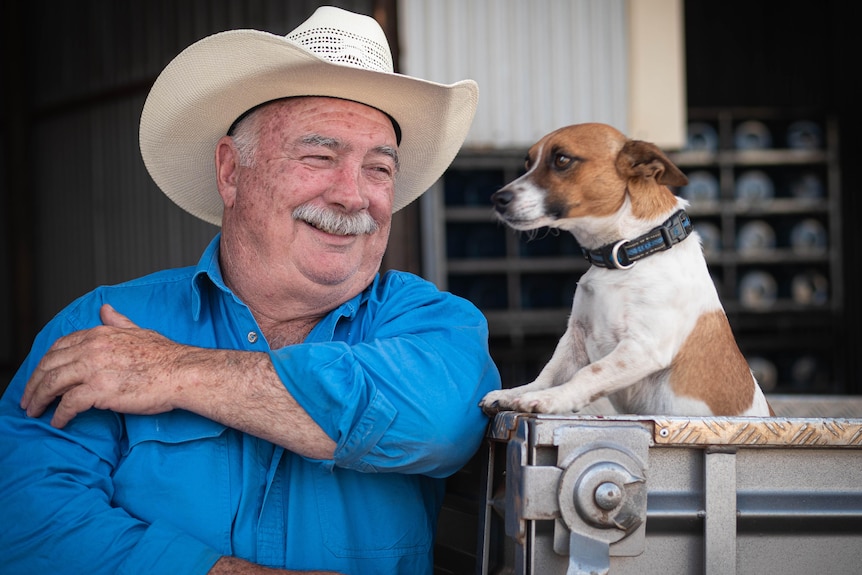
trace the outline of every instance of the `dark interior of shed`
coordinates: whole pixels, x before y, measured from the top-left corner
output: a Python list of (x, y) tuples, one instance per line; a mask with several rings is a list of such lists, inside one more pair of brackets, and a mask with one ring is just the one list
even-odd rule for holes
[(859, 153), (860, 108), (858, 70), (854, 46), (859, 11), (858, 3), (837, 0), (817, 3), (799, 0), (707, 2), (688, 0), (685, 5), (687, 95), (689, 108), (757, 107), (781, 110), (814, 109), (834, 117), (838, 125), (843, 220), (842, 255), (844, 274), (844, 311), (839, 340), (845, 345), (844, 366), (836, 366), (836, 371), (843, 376), (845, 392), (860, 394), (858, 350), (862, 344), (862, 331), (859, 326), (860, 308), (856, 296), (861, 282), (855, 268), (858, 251), (862, 246), (854, 224), (862, 209), (862, 203), (856, 193), (852, 168)]

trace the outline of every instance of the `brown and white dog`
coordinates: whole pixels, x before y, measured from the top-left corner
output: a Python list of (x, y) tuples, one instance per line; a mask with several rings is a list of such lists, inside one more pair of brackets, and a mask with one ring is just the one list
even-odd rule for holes
[(572, 232), (592, 265), (578, 282), (568, 326), (553, 355), (535, 381), (524, 386), (488, 393), (480, 403), (487, 412), (509, 410), (544, 413), (572, 413), (605, 395), (619, 413), (697, 416), (767, 416), (773, 413), (736, 343), (703, 256), (700, 240), (684, 210), (687, 204), (667, 187), (687, 184), (686, 176), (653, 144), (628, 138), (610, 126), (592, 123), (566, 127), (548, 134), (530, 148), (526, 163), (527, 172), (492, 195), (498, 217), (516, 230), (532, 230), (546, 226)]

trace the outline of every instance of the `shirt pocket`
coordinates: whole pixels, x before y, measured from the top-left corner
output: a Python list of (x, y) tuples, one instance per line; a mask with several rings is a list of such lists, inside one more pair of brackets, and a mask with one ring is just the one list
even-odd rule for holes
[(330, 552), (339, 557), (368, 558), (398, 557), (430, 553), (438, 507), (439, 489), (434, 480), (423, 476), (395, 474), (368, 474), (336, 467), (328, 470), (319, 469), (319, 478), (315, 481), (316, 497), (324, 544)]
[(113, 503), (147, 523), (163, 520), (224, 552), (230, 549), (230, 525), (233, 515), (230, 495), (231, 471), (229, 464), (227, 427), (188, 412), (176, 411), (154, 416), (125, 416), (127, 441), (124, 446), (121, 459), (114, 473), (114, 487)]
[(127, 456), (139, 445), (148, 442), (155, 442), (166, 445), (182, 444), (201, 439), (218, 437), (227, 429), (224, 425), (189, 412), (177, 410), (161, 414), (148, 416), (125, 415), (125, 427), (128, 440), (122, 455)]

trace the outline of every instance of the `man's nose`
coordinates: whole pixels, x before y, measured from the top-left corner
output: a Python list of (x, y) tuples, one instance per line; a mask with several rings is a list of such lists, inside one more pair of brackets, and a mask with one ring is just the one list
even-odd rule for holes
[(368, 207), (368, 199), (361, 176), (361, 168), (351, 164), (342, 166), (337, 170), (337, 176), (328, 190), (326, 196), (328, 201), (338, 205), (348, 212), (359, 211)]

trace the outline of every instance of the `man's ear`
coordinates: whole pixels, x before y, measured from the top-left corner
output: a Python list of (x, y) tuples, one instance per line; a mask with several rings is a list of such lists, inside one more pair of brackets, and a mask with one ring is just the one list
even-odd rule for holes
[(215, 151), (215, 165), (218, 191), (226, 208), (232, 207), (235, 201), (236, 195), (238, 170), (239, 166), (239, 155), (232, 138), (228, 136), (223, 136), (217, 143)]

